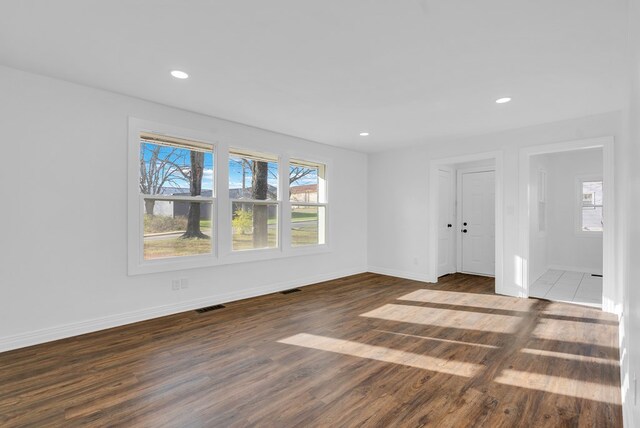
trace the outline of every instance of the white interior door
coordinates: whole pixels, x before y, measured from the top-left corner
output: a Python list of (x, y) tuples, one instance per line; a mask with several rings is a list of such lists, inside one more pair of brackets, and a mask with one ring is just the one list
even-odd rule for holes
[(441, 169), (438, 171), (439, 187), (439, 201), (438, 205), (439, 209), (438, 228), (438, 276), (440, 276), (455, 272), (455, 265), (454, 256), (455, 252), (454, 217), (453, 203), (454, 199), (453, 173), (451, 170)]
[(462, 247), (461, 268), (462, 272), (474, 273), (493, 276), (495, 272), (495, 171), (483, 171), (481, 172), (469, 172), (461, 174), (461, 242)]

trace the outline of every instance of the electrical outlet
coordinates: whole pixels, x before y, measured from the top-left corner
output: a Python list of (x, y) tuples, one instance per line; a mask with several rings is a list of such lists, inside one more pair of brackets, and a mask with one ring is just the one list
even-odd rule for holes
[(179, 290), (180, 288), (180, 280), (175, 279), (173, 280), (172, 281), (172, 290), (175, 291)]
[(184, 278), (180, 279), (180, 287), (181, 289), (185, 289), (189, 287), (189, 282), (188, 278)]

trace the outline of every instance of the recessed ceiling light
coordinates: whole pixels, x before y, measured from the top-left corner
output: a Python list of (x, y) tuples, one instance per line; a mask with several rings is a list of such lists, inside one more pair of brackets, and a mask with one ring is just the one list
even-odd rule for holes
[(360, 132), (359, 135), (364, 137), (369, 136), (369, 132)]
[(499, 104), (507, 103), (511, 101), (511, 98), (509, 97), (504, 97), (496, 100), (495, 102)]
[(189, 76), (186, 72), (178, 70), (173, 70), (172, 72), (171, 70), (171, 75), (176, 78), (181, 79), (187, 79)]

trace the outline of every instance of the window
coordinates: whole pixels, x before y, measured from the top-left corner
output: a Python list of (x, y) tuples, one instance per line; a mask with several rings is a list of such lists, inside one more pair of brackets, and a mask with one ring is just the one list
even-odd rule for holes
[(252, 152), (236, 150), (231, 150), (229, 154), (229, 196), (231, 203), (232, 251), (277, 248), (279, 244), (278, 234), (279, 226), (278, 216), (279, 212), (278, 187), (278, 161), (276, 156)]
[(325, 244), (327, 199), (326, 194), (325, 165), (291, 159), (289, 165), (289, 199), (291, 206), (291, 246), (296, 247)]
[(141, 236), (143, 260), (149, 260), (193, 256), (213, 253), (213, 224), (214, 188), (213, 151), (210, 145), (178, 138), (144, 132), (139, 134), (139, 191), (140, 209), (143, 227)]
[(603, 183), (601, 178), (596, 179), (578, 179), (578, 194), (579, 202), (578, 216), (579, 220), (578, 223), (579, 233), (586, 234), (601, 233), (603, 230)]
[[(290, 158), (286, 155), (246, 149), (229, 148), (224, 141), (213, 143), (214, 134), (129, 117), (128, 173), (128, 274), (132, 275), (170, 271), (288, 257), (330, 251), (327, 242), (328, 215), (326, 169), (325, 164)], [(219, 169), (221, 161), (228, 164)]]

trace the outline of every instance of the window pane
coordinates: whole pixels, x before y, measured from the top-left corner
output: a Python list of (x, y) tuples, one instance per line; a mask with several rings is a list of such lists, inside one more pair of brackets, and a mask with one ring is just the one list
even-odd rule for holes
[(212, 254), (212, 203), (174, 201), (166, 201), (145, 199), (146, 212), (154, 212), (154, 215), (144, 214), (144, 234), (143, 239), (145, 260), (203, 254)]
[(582, 231), (603, 231), (603, 219), (602, 215), (603, 207), (582, 207)]
[[(213, 151), (206, 151), (195, 147), (191, 149), (186, 147), (163, 145), (142, 140), (140, 146), (140, 177), (139, 188), (141, 193), (147, 195), (186, 195), (212, 197), (213, 193)], [(151, 216), (155, 213), (145, 212)]]
[(230, 153), (229, 160), (229, 195), (231, 199), (277, 200), (278, 186), (278, 163), (272, 160), (253, 158), (246, 156)]
[(249, 202), (234, 202), (232, 216), (232, 235), (233, 239), (232, 246), (233, 251), (266, 248), (276, 248), (278, 245), (277, 239), (278, 233), (278, 206), (275, 204), (256, 204)]
[(301, 164), (296, 164), (292, 162), (290, 165), (289, 175), (290, 189), (290, 201), (295, 202), (308, 202), (317, 203), (318, 199), (319, 179), (318, 168)]
[(603, 201), (602, 181), (586, 181), (582, 183), (583, 205), (602, 205)]
[(324, 244), (325, 207), (311, 206), (291, 206), (291, 240), (292, 246), (299, 246)]

